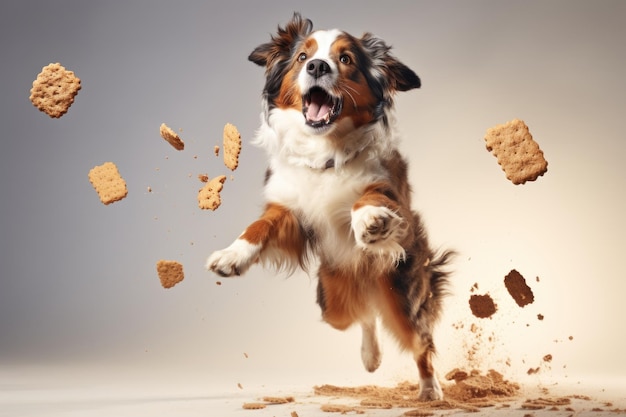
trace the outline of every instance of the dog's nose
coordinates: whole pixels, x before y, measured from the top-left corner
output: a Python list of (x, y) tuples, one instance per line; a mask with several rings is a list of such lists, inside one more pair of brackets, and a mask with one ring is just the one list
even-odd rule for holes
[(314, 59), (309, 62), (306, 67), (307, 73), (315, 78), (319, 78), (324, 75), (331, 72), (330, 66), (324, 60), (318, 59)]

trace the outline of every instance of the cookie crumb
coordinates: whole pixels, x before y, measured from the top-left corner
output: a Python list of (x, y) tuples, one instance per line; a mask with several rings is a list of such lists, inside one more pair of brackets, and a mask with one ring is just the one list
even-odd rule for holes
[(504, 277), (504, 283), (510, 295), (521, 308), (529, 304), (533, 303), (534, 299), (533, 293), (530, 287), (526, 284), (526, 280), (524, 278), (517, 270), (513, 269)]
[(476, 294), (470, 295), (469, 304), (473, 315), (479, 318), (487, 318), (492, 316), (497, 310), (497, 306), (489, 294), (480, 295)]

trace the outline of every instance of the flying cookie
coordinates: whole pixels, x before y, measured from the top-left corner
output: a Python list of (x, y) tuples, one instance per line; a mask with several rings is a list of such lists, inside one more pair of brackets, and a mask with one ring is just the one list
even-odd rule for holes
[(548, 164), (539, 146), (533, 139), (526, 124), (521, 120), (515, 119), (504, 124), (498, 125), (488, 129), (485, 137), (486, 147), (496, 158), (507, 178), (516, 185), (523, 184), (528, 181), (533, 181), (546, 172)]
[(235, 126), (229, 123), (224, 126), (223, 137), (223, 159), (226, 166), (233, 171), (238, 167), (238, 159), (242, 146), (240, 134)]
[(180, 137), (169, 127), (163, 122), (160, 127), (160, 136), (164, 139), (177, 150), (184, 150), (184, 143)]
[(111, 162), (105, 162), (104, 164), (94, 167), (89, 171), (88, 176), (90, 182), (98, 194), (100, 199), (103, 204), (107, 205), (120, 200), (126, 197), (128, 192), (125, 180), (121, 176), (115, 164)]
[(69, 71), (58, 63), (51, 63), (43, 68), (33, 83), (30, 92), (30, 100), (36, 108), (54, 118), (59, 118), (67, 112), (69, 108), (73, 103), (76, 95), (81, 88), (81, 80), (75, 76), (74, 71)]
[(176, 261), (168, 260), (159, 260), (156, 265), (157, 271), (162, 287), (167, 289), (172, 287), (180, 282), (184, 279), (184, 273), (182, 264)]
[(226, 179), (226, 175), (222, 175), (209, 180), (207, 179), (206, 184), (199, 190), (198, 197), (198, 204), (201, 209), (205, 210), (209, 209), (213, 211), (217, 209), (221, 205), (221, 201), (220, 192), (223, 188), (223, 184)]

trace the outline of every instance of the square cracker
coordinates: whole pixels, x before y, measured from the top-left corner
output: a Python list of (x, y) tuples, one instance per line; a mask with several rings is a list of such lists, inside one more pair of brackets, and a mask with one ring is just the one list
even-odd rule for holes
[(200, 208), (204, 210), (209, 209), (215, 211), (221, 204), (221, 198), (219, 194), (223, 187), (223, 184), (226, 179), (226, 175), (222, 175), (209, 180), (207, 179), (206, 184), (199, 190), (198, 197), (198, 204)]
[(95, 167), (90, 170), (88, 176), (89, 180), (96, 191), (97, 192), (102, 203), (107, 205), (125, 198), (128, 192), (125, 180), (121, 176), (115, 164), (111, 162), (106, 162), (103, 164)]
[(182, 264), (176, 261), (170, 260), (159, 260), (156, 265), (157, 271), (162, 287), (167, 289), (173, 287), (184, 279), (184, 272)]
[(525, 122), (519, 119), (515, 119), (504, 124), (497, 125), (488, 129), (485, 137), (486, 147), (496, 158), (507, 178), (516, 185), (535, 180), (546, 172), (548, 164), (539, 146), (533, 139)]
[(238, 167), (238, 159), (242, 147), (241, 136), (237, 129), (234, 125), (228, 123), (224, 126), (223, 135), (223, 159), (226, 166), (233, 171)]
[(51, 63), (42, 69), (33, 83), (30, 92), (30, 100), (36, 108), (54, 118), (59, 118), (67, 112), (69, 108), (73, 103), (74, 99), (81, 87), (81, 80), (75, 76), (74, 72), (68, 70), (58, 63)]
[(163, 122), (160, 126), (160, 134), (162, 138), (172, 145), (175, 149), (179, 150), (184, 150), (184, 143), (178, 134), (175, 133), (174, 130), (169, 127)]

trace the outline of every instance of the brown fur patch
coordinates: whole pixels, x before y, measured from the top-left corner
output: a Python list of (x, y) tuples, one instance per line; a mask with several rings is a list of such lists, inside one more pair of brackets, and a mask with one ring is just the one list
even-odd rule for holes
[[(339, 74), (335, 90), (335, 94), (343, 96), (343, 110), (337, 121), (343, 118), (350, 118), (356, 128), (360, 127), (374, 120), (376, 107), (380, 98), (375, 97), (368, 83), (357, 62), (357, 54), (354, 50), (356, 43), (355, 39), (346, 35), (341, 35), (333, 44), (331, 48), (331, 57), (337, 66)], [(346, 57), (349, 61), (346, 63), (340, 62), (342, 57)]]
[(298, 220), (292, 212), (279, 204), (269, 203), (264, 212), (259, 219), (246, 228), (241, 237), (250, 243), (255, 244), (261, 244), (264, 250), (270, 248), (277, 249), (284, 253), (285, 256), (301, 267), (305, 267), (307, 262), (307, 240)]
[(404, 307), (405, 300), (398, 294), (397, 290), (393, 285), (389, 277), (383, 277), (378, 282), (378, 291), (381, 297), (381, 304), (380, 308), (383, 322), (397, 340), (402, 348), (413, 350), (415, 347), (415, 330)]
[(353, 324), (363, 315), (368, 311), (367, 299), (361, 286), (350, 271), (345, 271), (331, 270), (328, 266), (323, 264), (318, 273), (319, 280), (318, 297), (318, 301), (322, 306), (322, 315), (324, 320), (333, 327), (340, 330), (345, 330)]

